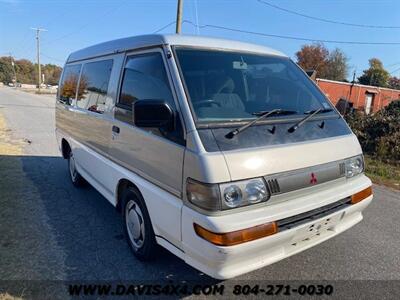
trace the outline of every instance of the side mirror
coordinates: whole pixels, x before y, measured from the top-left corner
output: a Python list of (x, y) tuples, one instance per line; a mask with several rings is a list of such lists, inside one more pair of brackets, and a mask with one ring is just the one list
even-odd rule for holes
[(136, 126), (139, 127), (164, 128), (162, 129), (172, 130), (174, 125), (174, 113), (169, 105), (165, 101), (161, 100), (139, 100), (134, 102), (132, 106), (133, 114), (133, 121)]

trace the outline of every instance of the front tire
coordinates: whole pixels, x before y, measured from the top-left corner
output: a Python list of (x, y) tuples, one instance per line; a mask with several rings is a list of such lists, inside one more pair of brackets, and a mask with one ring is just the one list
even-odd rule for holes
[(82, 176), (80, 175), (76, 169), (76, 165), (74, 156), (72, 151), (70, 151), (68, 157), (68, 169), (70, 177), (72, 184), (76, 187), (80, 187), (84, 186), (86, 182)]
[(154, 259), (158, 249), (153, 229), (148, 212), (141, 194), (136, 190), (132, 188), (127, 188), (123, 193), (122, 197), (124, 226), (124, 233), (130, 247), (137, 258), (142, 261), (148, 261)]

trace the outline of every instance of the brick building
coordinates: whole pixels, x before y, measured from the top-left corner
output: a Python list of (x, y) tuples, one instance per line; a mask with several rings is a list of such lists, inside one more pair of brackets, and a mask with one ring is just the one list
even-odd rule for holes
[(335, 105), (337, 105), (340, 99), (349, 101), (355, 109), (364, 111), (367, 114), (377, 111), (386, 106), (392, 101), (400, 99), (400, 90), (357, 84), (321, 79), (317, 78), (316, 81), (318, 85), (331, 101)]

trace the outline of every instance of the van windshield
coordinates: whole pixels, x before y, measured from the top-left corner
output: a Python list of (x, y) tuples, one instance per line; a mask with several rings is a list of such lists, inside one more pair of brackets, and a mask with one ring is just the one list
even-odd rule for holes
[[(237, 52), (233, 52), (214, 50), (202, 50), (177, 47), (176, 52), (179, 64), (187, 90), (192, 109), (196, 116), (198, 122), (205, 123), (239, 121), (253, 119), (261, 113), (277, 109), (291, 111), (290, 115), (278, 115), (271, 118), (304, 116), (304, 113), (321, 109), (329, 111), (332, 107), (326, 98), (299, 67), (288, 58), (277, 56)], [(335, 114), (334, 110), (329, 114)]]

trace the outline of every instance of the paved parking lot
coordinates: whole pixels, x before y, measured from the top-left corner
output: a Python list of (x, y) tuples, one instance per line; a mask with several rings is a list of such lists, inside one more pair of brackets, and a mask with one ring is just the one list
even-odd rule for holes
[[(146, 280), (150, 281), (167, 280), (180, 281), (210, 279), (166, 251), (162, 251), (155, 262), (144, 264), (134, 258), (124, 240), (120, 217), (109, 203), (94, 188), (74, 189), (67, 176), (66, 162), (60, 157), (54, 137), (54, 97), (29, 94), (0, 86), (0, 113), (7, 128), (0, 128), (0, 136), (11, 145), (6, 152), (0, 144), (0, 280)], [(400, 280), (400, 193), (380, 186), (374, 186), (375, 200), (365, 212), (364, 220), (353, 228), (337, 237), (307, 251), (275, 264), (234, 279), (249, 283), (255, 280), (368, 280)]]

